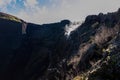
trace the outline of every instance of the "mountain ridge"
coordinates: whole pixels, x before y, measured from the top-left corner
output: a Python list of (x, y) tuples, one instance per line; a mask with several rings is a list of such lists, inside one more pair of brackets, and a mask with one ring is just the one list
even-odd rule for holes
[(10, 15), (2, 13), (3, 15), (0, 14), (0, 65), (1, 63), (0, 70), (0, 80), (55, 80), (119, 80), (120, 68), (119, 64), (120, 56), (119, 51), (120, 45), (119, 40), (120, 42), (120, 8), (118, 11), (110, 13), (104, 14), (101, 13), (97, 15), (90, 15), (86, 17), (85, 21), (81, 24), (75, 24), (68, 20), (63, 20), (59, 22), (55, 23), (47, 24), (42, 24), (40, 25), (27, 22), (13, 16), (11, 17), (15, 19), (11, 19)]
[(10, 20), (18, 22), (22, 22), (23, 20), (16, 17), (12, 15), (6, 13), (0, 12), (0, 18)]

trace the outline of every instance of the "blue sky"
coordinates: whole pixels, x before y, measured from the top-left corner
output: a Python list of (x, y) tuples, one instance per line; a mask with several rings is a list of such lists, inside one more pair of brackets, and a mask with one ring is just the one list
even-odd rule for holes
[(120, 0), (0, 0), (0, 11), (3, 12), (11, 14), (20, 18), (28, 22), (32, 22), (40, 24), (46, 23), (57, 22), (64, 19), (68, 19), (72, 21), (83, 21), (87, 15), (92, 14), (97, 14), (101, 12), (103, 12), (104, 13), (117, 11), (118, 8), (120, 8)]

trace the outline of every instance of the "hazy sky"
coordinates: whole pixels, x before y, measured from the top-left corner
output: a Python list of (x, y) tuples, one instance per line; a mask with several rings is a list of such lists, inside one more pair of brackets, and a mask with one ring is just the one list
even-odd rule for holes
[(0, 10), (1, 12), (5, 12), (16, 16), (28, 22), (32, 22), (40, 24), (46, 23), (57, 22), (64, 19), (68, 19), (72, 21), (79, 21), (84, 20), (85, 16), (89, 15), (90, 14), (97, 14), (101, 12), (103, 12), (104, 13), (117, 11), (117, 10), (120, 6), (120, 0), (0, 0)]

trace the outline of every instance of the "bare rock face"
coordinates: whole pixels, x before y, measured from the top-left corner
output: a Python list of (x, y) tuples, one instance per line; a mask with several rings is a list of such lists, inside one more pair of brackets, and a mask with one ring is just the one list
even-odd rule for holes
[[(13, 16), (7, 14), (1, 13), (0, 18), (0, 80), (77, 80), (79, 77), (79, 80), (119, 80), (120, 70), (119, 60), (120, 52), (119, 47), (120, 49), (120, 14), (119, 9), (117, 12), (105, 14), (100, 13), (99, 15), (93, 15), (87, 16), (85, 21), (81, 25), (77, 25), (74, 30), (68, 31), (68, 30), (69, 30), (76, 25), (68, 20), (64, 20), (60, 22), (56, 23), (47, 24), (39, 25), (31, 23), (28, 23), (24, 21)], [(66, 31), (70, 32), (69, 33), (69, 36), (66, 36)], [(7, 16), (5, 18), (1, 17), (3, 16)], [(66, 25), (68, 29), (67, 31), (66, 29)]]
[[(0, 65), (1, 63), (0, 70), (0, 79), (3, 80), (8, 80), (6, 79), (15, 80), (37, 80), (38, 77), (42, 77), (45, 72), (50, 65), (55, 66), (56, 63), (56, 66), (58, 61), (58, 57), (63, 56), (62, 49), (62, 47), (64, 51), (64, 47), (61, 45), (65, 44), (66, 40), (66, 37), (64, 36), (65, 30), (65, 26), (71, 23), (70, 22), (69, 20), (64, 20), (60, 22), (56, 23), (39, 25), (34, 24), (30, 23), (27, 23), (23, 21), (22, 22), (18, 22), (11, 20), (1, 18), (0, 21), (0, 43)], [(61, 50), (58, 49), (61, 48)], [(60, 51), (62, 52), (59, 52)]]

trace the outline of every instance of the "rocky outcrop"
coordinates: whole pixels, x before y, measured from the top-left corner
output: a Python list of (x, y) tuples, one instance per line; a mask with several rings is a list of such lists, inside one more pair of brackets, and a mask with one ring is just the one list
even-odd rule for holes
[[(120, 74), (119, 70), (120, 68), (119, 63), (120, 49), (119, 51), (120, 45), (120, 12), (119, 10), (116, 12), (105, 14), (100, 13), (99, 15), (93, 15), (87, 16), (85, 22), (82, 22), (84, 23), (78, 25), (73, 23), (68, 20), (64, 20), (60, 22), (56, 23), (46, 24), (39, 25), (31, 23), (28, 23), (20, 19), (13, 17), (16, 19), (21, 21), (12, 20), (14, 19), (9, 19), (10, 17), (8, 14), (4, 15), (2, 14), (0, 20), (0, 80), (54, 80), (114, 80), (119, 80), (119, 76)], [(72, 26), (74, 27), (72, 30)]]
[[(37, 80), (38, 77), (42, 77), (45, 72), (50, 65), (55, 66), (55, 64), (57, 65), (58, 60), (59, 62), (59, 57), (64, 55), (62, 52), (62, 48), (64, 51), (64, 47), (61, 45), (65, 44), (66, 38), (64, 35), (65, 31), (65, 26), (71, 23), (70, 21), (66, 20), (61, 21), (61, 22), (49, 24), (38, 25), (30, 23), (25, 23), (27, 22), (22, 21), (22, 23), (10, 20), (4, 19), (1, 18), (0, 21), (0, 43), (0, 65), (1, 63), (0, 70), (0, 79), (3, 80), (8, 80), (6, 79), (15, 80)], [(61, 48), (61, 50), (58, 49)]]

